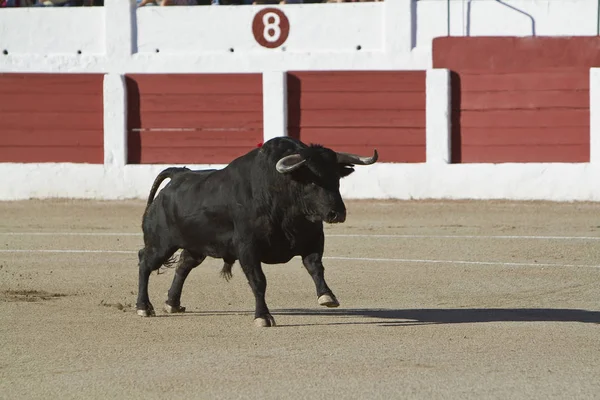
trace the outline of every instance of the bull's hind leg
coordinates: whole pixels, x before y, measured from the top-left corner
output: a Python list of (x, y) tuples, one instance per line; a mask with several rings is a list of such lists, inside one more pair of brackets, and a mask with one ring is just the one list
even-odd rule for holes
[(202, 263), (207, 256), (203, 255), (193, 254), (187, 250), (183, 250), (180, 256), (171, 287), (168, 293), (168, 297), (164, 308), (167, 313), (180, 313), (185, 312), (185, 308), (180, 305), (182, 290), (185, 281), (190, 272), (201, 263)]
[(339, 302), (327, 284), (324, 277), (324, 267), (322, 263), (322, 256), (318, 253), (314, 253), (307, 256), (303, 257), (303, 264), (313, 279), (316, 289), (319, 305), (330, 307), (337, 307), (341, 304)]
[(174, 254), (177, 249), (176, 247), (164, 248), (148, 246), (138, 252), (139, 262), (139, 283), (137, 303), (136, 304), (137, 314), (144, 317), (154, 316), (155, 314), (154, 308), (149, 299), (148, 288), (148, 284), (150, 275), (153, 271), (157, 270)]

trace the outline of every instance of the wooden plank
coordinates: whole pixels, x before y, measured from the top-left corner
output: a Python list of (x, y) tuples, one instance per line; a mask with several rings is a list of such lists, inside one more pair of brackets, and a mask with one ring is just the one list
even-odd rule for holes
[(576, 90), (587, 91), (589, 88), (589, 70), (577, 69), (571, 69), (567, 71), (543, 70), (532, 72), (523, 72), (499, 73), (487, 71), (483, 71), (478, 73), (461, 71), (459, 79), (461, 92), (516, 91), (535, 91), (558, 90)]
[(314, 71), (310, 72), (288, 72), (288, 91), (291, 92), (366, 92), (418, 92), (425, 91), (425, 71)]
[(418, 92), (304, 92), (300, 95), (297, 93), (289, 93), (288, 98), (288, 107), (293, 108), (299, 108), (303, 110), (425, 110), (425, 91)]
[(91, 147), (96, 146), (103, 147), (103, 131), (99, 129), (95, 130), (50, 130), (41, 128), (39, 129), (10, 129), (12, 130), (3, 129), (0, 138), (0, 146), (29, 146), (33, 147), (46, 146), (84, 146)]
[(19, 93), (42, 94), (51, 94), (55, 93), (66, 94), (94, 94), (102, 96), (103, 92), (103, 74), (60, 74), (0, 73), (0, 93)]
[(258, 112), (229, 112), (225, 111), (215, 112), (148, 112), (141, 114), (139, 124), (129, 123), (137, 126), (130, 126), (130, 128), (185, 128), (208, 129), (222, 129), (226, 128), (235, 129), (262, 129), (262, 113)]
[(425, 127), (425, 111), (405, 111), (371, 110), (367, 112), (356, 112), (352, 110), (302, 110), (300, 117), (299, 124), (297, 116), (291, 115), (289, 121), (289, 127), (296, 127), (300, 126), (304, 128), (311, 127), (344, 127), (348, 128), (371, 127), (421, 128)]
[(182, 94), (166, 93), (164, 94), (144, 94), (140, 99), (140, 111), (143, 113), (153, 113), (158, 111), (165, 112), (255, 112), (262, 114), (263, 106), (262, 94)]
[(0, 146), (0, 162), (30, 163), (61, 162), (86, 163), (103, 164), (103, 146), (51, 146), (43, 145), (41, 146)]
[(589, 144), (574, 144), (561, 146), (551, 145), (521, 146), (517, 145), (495, 146), (463, 146), (461, 150), (462, 158), (462, 163), (502, 163), (513, 162), (517, 163), (538, 162), (563, 162), (567, 163), (578, 162), (589, 162)]
[(37, 93), (31, 92), (28, 88), (24, 88), (22, 93), (2, 93), (0, 90), (0, 116), (5, 112), (24, 112), (33, 115), (39, 112), (67, 113), (94, 112), (103, 113), (103, 96), (95, 93), (62, 93), (58, 92), (50, 93)]
[(169, 147), (174, 148), (191, 147), (207, 147), (238, 147), (243, 146), (248, 147), (249, 150), (255, 147), (257, 143), (262, 142), (262, 132), (258, 130), (254, 131), (218, 132), (146, 132), (139, 132), (141, 145), (144, 149), (148, 147)]
[(130, 163), (228, 163), (234, 158), (257, 147), (263, 140), (261, 129), (256, 131), (230, 132), (188, 132), (184, 131), (140, 132), (130, 132), (128, 139), (128, 158)]
[(0, 112), (0, 120), (2, 125), (2, 129), (11, 130), (42, 130), (46, 129), (51, 131), (64, 130), (92, 130), (103, 129), (103, 116), (102, 112), (80, 112), (76, 113), (70, 112), (67, 108), (61, 112), (39, 112), (32, 114), (29, 112)]
[(589, 91), (548, 90), (546, 91), (507, 91), (485, 92), (463, 92), (461, 99), (461, 110), (508, 110), (531, 109), (560, 109), (564, 108), (569, 109), (587, 109), (589, 106)]
[(432, 44), (433, 68), (446, 68), (458, 71), (468, 69), (475, 69), (495, 71), (537, 71), (549, 68), (569, 68), (576, 67), (589, 68), (600, 64), (600, 54), (597, 50), (600, 45), (600, 38), (596, 36), (576, 37), (556, 36), (558, 37), (440, 37), (434, 38)]
[(262, 94), (262, 75), (255, 73), (247, 74), (126, 74), (128, 89), (135, 90), (143, 94), (161, 94), (165, 93), (180, 94)]
[[(381, 148), (377, 148), (379, 156), (378, 162), (415, 163), (425, 162), (426, 156), (425, 146), (412, 146), (390, 145)], [(361, 145), (351, 145), (334, 142), (323, 142), (322, 145), (329, 147), (337, 151), (341, 151), (364, 155), (373, 155), (373, 148)], [(300, 140), (312, 142), (311, 137), (301, 133)]]
[(335, 143), (336, 145), (364, 147), (370, 149), (367, 153), (371, 153), (374, 148), (381, 149), (388, 146), (425, 146), (426, 139), (424, 128), (352, 128), (306, 128), (302, 127), (301, 132), (303, 138), (309, 138), (314, 143)]
[(515, 128), (519, 127), (524, 128), (549, 127), (589, 127), (589, 110), (585, 109), (539, 109), (537, 110), (513, 110), (461, 111), (460, 116), (460, 124), (462, 129), (469, 128), (484, 128), (488, 127), (505, 128)]
[(500, 128), (493, 127), (489, 128), (473, 128), (465, 129), (461, 136), (461, 144), (467, 146), (491, 146), (506, 145), (523, 146), (552, 145), (557, 146), (579, 144), (589, 144), (590, 140), (588, 127), (575, 127), (569, 128), (547, 127), (515, 128)]
[(152, 164), (156, 163), (175, 164), (226, 164), (238, 157), (245, 154), (249, 151), (248, 147), (242, 145), (238, 147), (233, 146), (227, 147), (199, 148), (174, 148), (164, 147), (160, 148), (148, 147), (142, 148), (141, 155), (140, 164)]

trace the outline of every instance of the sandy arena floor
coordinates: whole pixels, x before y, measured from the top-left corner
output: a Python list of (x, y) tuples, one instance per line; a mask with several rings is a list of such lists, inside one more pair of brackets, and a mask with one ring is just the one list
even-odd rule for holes
[[(600, 395), (600, 203), (486, 202), (413, 202), (347, 201), (349, 212), (346, 224), (326, 227), (326, 279), (342, 304), (337, 310), (318, 307), (313, 282), (297, 258), (287, 265), (264, 266), (268, 281), (267, 300), (279, 326), (272, 328), (253, 327), (254, 298), (237, 263), (231, 283), (219, 278), (220, 260), (208, 260), (192, 272), (184, 288), (182, 304), (188, 307), (187, 314), (168, 315), (157, 309), (158, 317), (142, 319), (134, 314), (137, 289), (137, 250), (141, 247), (140, 220), (145, 202), (27, 201), (0, 203), (0, 399), (193, 399), (550, 399), (597, 399)], [(163, 304), (174, 270), (150, 277), (150, 297), (158, 309)]]

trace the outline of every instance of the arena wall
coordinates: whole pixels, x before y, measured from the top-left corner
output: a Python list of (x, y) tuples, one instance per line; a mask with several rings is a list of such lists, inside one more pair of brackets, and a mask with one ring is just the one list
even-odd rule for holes
[(589, 97), (589, 69), (600, 64), (600, 54), (597, 50), (600, 40), (595, 37), (565, 37), (518, 38), (512, 37), (471, 37), (467, 38), (443, 37), (434, 39), (433, 63), (435, 68), (448, 68), (453, 71), (452, 84), (453, 141), (452, 162), (588, 162), (590, 138)]
[[(359, 168), (341, 183), (345, 198), (426, 198), (600, 200), (600, 72), (596, 68), (598, 37), (544, 38), (526, 36), (596, 35), (596, 0), (451, 1), (449, 20), (444, 2), (429, 0), (389, 0), (371, 3), (226, 7), (147, 7), (135, 10), (134, 1), (106, 0), (106, 7), (58, 9), (19, 9), (0, 12), (0, 200), (57, 197), (112, 199), (145, 197), (156, 174), (166, 166), (186, 164), (190, 168), (221, 168), (234, 157), (275, 136), (288, 135), (363, 154), (379, 149), (382, 160), (373, 166)], [(450, 33), (472, 37), (435, 38)], [(264, 26), (273, 22), (277, 13), (278, 27)]]

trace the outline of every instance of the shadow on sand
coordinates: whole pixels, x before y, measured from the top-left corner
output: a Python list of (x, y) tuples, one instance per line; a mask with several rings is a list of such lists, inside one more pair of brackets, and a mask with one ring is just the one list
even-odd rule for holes
[[(563, 322), (600, 323), (600, 311), (593, 311), (577, 309), (521, 308), (476, 308), (454, 309), (381, 309), (367, 308), (365, 309), (284, 309), (272, 310), (273, 316), (305, 316), (322, 317), (320, 322), (301, 324), (281, 325), (279, 326), (348, 325), (362, 325), (369, 324), (385, 326), (403, 326), (427, 324), (447, 324), (497, 322)], [(191, 311), (184, 314), (172, 314), (181, 316), (188, 315), (222, 316), (231, 315), (253, 315), (251, 311)], [(363, 319), (373, 319), (376, 321), (367, 321)]]

